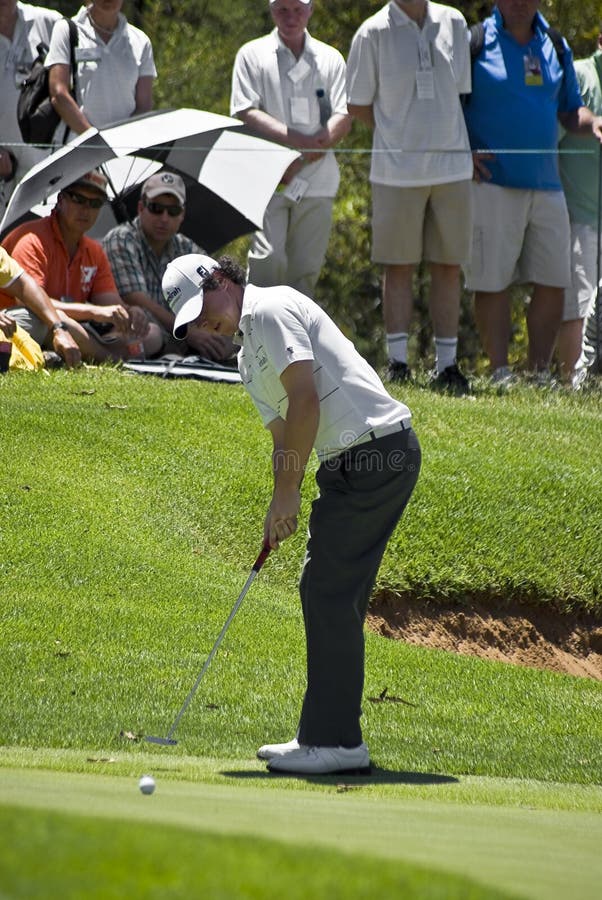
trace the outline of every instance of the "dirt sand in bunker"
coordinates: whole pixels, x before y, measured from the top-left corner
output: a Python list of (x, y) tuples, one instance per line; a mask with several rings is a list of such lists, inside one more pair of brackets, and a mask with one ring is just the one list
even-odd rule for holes
[(383, 590), (371, 602), (366, 622), (369, 629), (386, 637), (424, 646), (520, 665), (552, 670), (576, 676), (587, 677), (602, 681), (602, 619), (585, 614), (562, 614), (552, 610), (515, 603), (500, 603), (484, 606), (476, 602), (461, 606), (411, 599)]

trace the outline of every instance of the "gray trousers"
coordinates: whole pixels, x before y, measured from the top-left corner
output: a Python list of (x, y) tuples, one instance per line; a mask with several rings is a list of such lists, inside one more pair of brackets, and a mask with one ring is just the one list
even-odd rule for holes
[(299, 743), (314, 746), (356, 746), (363, 741), (360, 723), (364, 675), (364, 622), (371, 593), (387, 543), (405, 508), (418, 478), (421, 460), (420, 444), (412, 428), (358, 446), (321, 465), (316, 476), (320, 494), (312, 506), (306, 555), (300, 582), (300, 592), (305, 625), (307, 654), (307, 685), (301, 715), (298, 736)]
[(298, 204), (277, 192), (270, 201), (264, 217), (264, 230), (255, 234), (248, 257), (249, 281), (260, 287), (265, 287), (286, 284), (312, 298), (319, 277), (328, 247), (332, 216), (333, 198), (303, 198)]

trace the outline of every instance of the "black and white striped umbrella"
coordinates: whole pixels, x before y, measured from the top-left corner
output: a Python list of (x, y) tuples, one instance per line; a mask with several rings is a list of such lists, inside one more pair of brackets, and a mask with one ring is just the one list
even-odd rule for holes
[(265, 209), (283, 174), (300, 153), (255, 135), (239, 120), (194, 108), (151, 112), (99, 129), (91, 128), (34, 166), (17, 185), (0, 224), (0, 238), (21, 222), (49, 213), (58, 191), (72, 183), (91, 169), (101, 167), (109, 179), (111, 203), (102, 211), (92, 235), (99, 237), (115, 224), (135, 216), (141, 185), (155, 170), (164, 169), (179, 173), (187, 187), (186, 215), (181, 230), (210, 254), (237, 237), (262, 227)]

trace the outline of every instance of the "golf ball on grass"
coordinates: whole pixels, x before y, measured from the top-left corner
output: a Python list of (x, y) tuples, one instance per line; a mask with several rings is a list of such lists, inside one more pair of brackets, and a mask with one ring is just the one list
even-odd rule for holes
[(144, 794), (149, 795), (153, 793), (156, 787), (154, 779), (149, 775), (142, 775), (139, 780), (138, 784), (140, 791)]

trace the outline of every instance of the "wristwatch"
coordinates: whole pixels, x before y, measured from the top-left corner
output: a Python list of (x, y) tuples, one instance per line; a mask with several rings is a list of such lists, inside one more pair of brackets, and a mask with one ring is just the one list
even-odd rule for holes
[(68, 327), (63, 321), (54, 322), (51, 328), (52, 332), (57, 332), (55, 331), (61, 330), (68, 331)]

